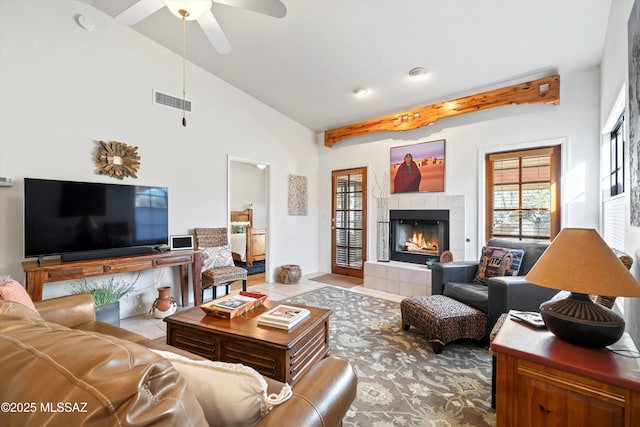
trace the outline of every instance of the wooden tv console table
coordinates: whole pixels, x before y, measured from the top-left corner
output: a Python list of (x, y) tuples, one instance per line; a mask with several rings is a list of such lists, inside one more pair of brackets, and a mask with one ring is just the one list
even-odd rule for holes
[(497, 356), (497, 394), (496, 427), (519, 426), (541, 427), (556, 426), (583, 426), (587, 427), (616, 426), (624, 427), (640, 425), (640, 361), (637, 357), (637, 349), (627, 332), (620, 341), (608, 347), (612, 350), (580, 347), (562, 341), (547, 330), (537, 330), (507, 318), (492, 344), (491, 349)]
[(22, 263), (23, 269), (26, 274), (26, 289), (33, 301), (42, 301), (43, 287), (45, 283), (104, 275), (166, 267), (180, 266), (181, 297), (183, 306), (188, 306), (189, 264), (191, 266), (194, 294), (201, 291), (201, 258), (199, 250), (180, 250), (119, 257), (63, 262), (59, 260), (47, 260), (41, 265), (36, 261), (26, 261)]

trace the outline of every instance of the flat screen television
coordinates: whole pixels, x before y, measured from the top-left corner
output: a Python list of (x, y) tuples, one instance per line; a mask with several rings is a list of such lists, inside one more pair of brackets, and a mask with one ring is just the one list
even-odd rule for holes
[(24, 178), (24, 241), (25, 257), (41, 257), (51, 255), (61, 255), (64, 261), (121, 256), (153, 252), (157, 247), (168, 243), (168, 188), (162, 187), (80, 182)]

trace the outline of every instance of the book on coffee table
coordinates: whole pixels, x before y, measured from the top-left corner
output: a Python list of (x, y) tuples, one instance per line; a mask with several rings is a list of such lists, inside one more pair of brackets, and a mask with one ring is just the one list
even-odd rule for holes
[(310, 315), (310, 311), (306, 309), (298, 307), (285, 305), (278, 305), (278, 306), (259, 316), (257, 320), (258, 325), (268, 326), (288, 330), (295, 326)]
[(207, 315), (229, 319), (239, 316), (262, 305), (267, 298), (267, 295), (253, 292), (247, 292), (243, 291), (238, 293), (233, 293), (223, 297), (201, 305), (200, 307)]
[(255, 301), (255, 298), (245, 296), (241, 295), (237, 295), (227, 299), (218, 300), (214, 302), (213, 307), (220, 308), (229, 310), (233, 310), (251, 302)]

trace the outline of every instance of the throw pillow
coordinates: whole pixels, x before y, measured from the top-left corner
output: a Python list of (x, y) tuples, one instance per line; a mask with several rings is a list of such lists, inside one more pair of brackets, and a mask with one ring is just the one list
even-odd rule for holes
[(151, 349), (156, 353), (170, 361), (174, 367), (186, 380), (190, 390), (193, 391), (202, 407), (209, 425), (214, 426), (254, 426), (276, 405), (283, 403), (290, 398), (292, 394), (290, 386), (286, 384), (279, 395), (267, 395), (267, 384), (264, 378), (254, 369), (244, 365), (206, 360), (193, 360), (171, 352)]
[(225, 246), (211, 247), (199, 248), (202, 252), (202, 272), (217, 267), (230, 266), (234, 266), (231, 249), (231, 245), (223, 245)]
[(246, 228), (252, 224), (248, 221), (242, 221), (238, 222), (230, 222), (232, 231), (233, 234), (246, 233)]
[(28, 294), (25, 289), (21, 284), (14, 280), (10, 279), (0, 285), (0, 299), (14, 302), (22, 304), (33, 310), (37, 312), (36, 308)]
[(477, 273), (473, 282), (486, 283), (487, 278), (499, 276), (517, 276), (521, 265), (525, 250), (504, 248), (499, 247), (483, 246)]

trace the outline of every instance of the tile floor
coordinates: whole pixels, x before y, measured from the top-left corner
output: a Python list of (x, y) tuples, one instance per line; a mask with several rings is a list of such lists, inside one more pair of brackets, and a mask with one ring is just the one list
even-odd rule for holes
[[(254, 285), (249, 287), (250, 290), (266, 293), (270, 300), (280, 300), (304, 293), (326, 286), (332, 286), (327, 284), (308, 280), (311, 278), (321, 274), (304, 275), (299, 284), (293, 285), (287, 285), (279, 283), (265, 283)], [(121, 327), (139, 334), (151, 339), (156, 339), (164, 337), (166, 333), (166, 323), (161, 319), (150, 318), (145, 314), (120, 320)], [(399, 302), (406, 297), (381, 291), (365, 288), (362, 286), (356, 286), (347, 289), (347, 290), (360, 293), (374, 297)], [(211, 290), (207, 289), (204, 296), (206, 301), (211, 298)]]

